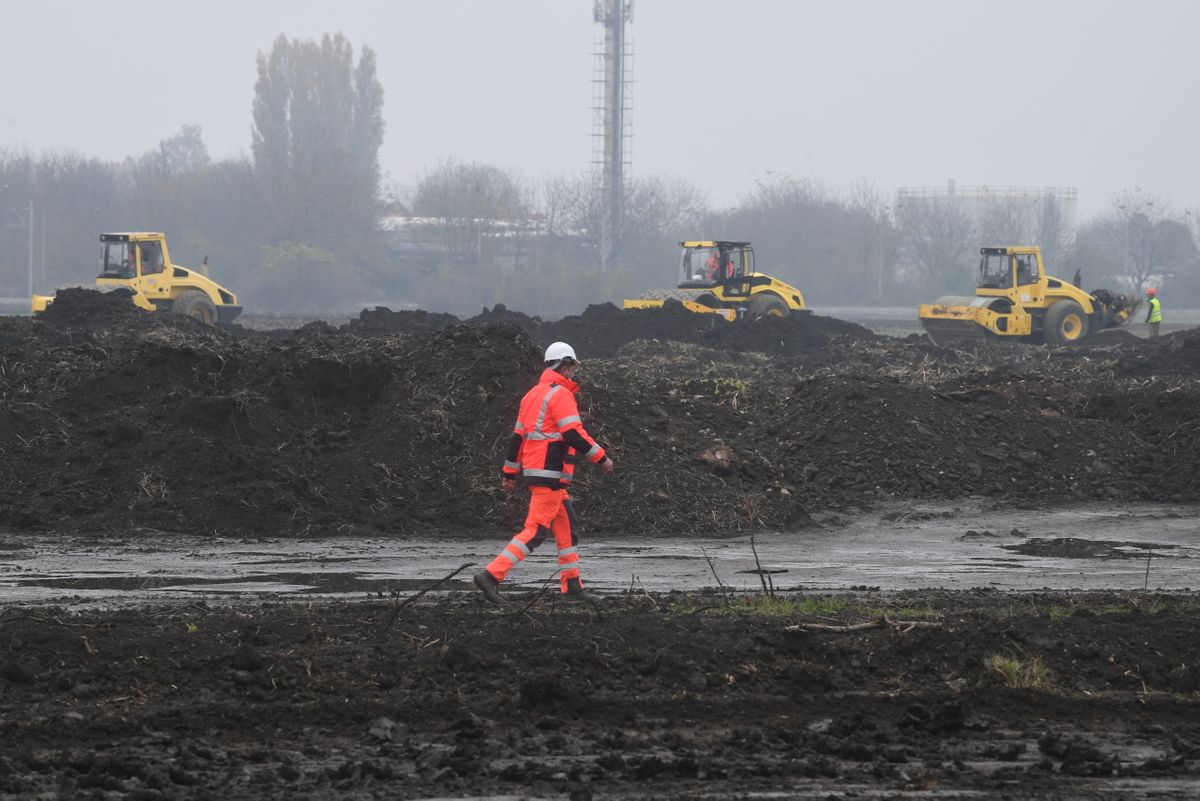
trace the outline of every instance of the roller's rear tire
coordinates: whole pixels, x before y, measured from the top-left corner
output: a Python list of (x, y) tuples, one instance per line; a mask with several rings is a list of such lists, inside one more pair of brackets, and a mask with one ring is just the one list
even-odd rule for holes
[(754, 296), (750, 301), (748, 308), (748, 313), (752, 320), (764, 317), (787, 317), (790, 311), (783, 299), (770, 292), (763, 292)]
[(196, 290), (188, 290), (181, 294), (173, 303), (171, 309), (173, 313), (193, 318), (210, 325), (215, 324), (218, 318), (216, 308), (212, 302), (203, 292)]
[(1061, 300), (1052, 304), (1045, 313), (1043, 321), (1043, 335), (1047, 344), (1059, 346), (1077, 343), (1088, 335), (1089, 324), (1088, 317), (1079, 304), (1070, 300)]

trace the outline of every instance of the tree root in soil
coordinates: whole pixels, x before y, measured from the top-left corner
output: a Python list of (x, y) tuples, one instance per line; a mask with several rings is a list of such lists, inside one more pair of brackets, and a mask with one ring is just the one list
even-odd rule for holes
[(943, 628), (942, 622), (893, 620), (885, 615), (874, 620), (858, 624), (844, 625), (836, 625), (812, 623), (799, 623), (788, 626), (784, 630), (793, 631), (817, 631), (822, 632), (845, 633), (879, 629), (890, 629), (903, 634), (919, 628), (924, 629)]

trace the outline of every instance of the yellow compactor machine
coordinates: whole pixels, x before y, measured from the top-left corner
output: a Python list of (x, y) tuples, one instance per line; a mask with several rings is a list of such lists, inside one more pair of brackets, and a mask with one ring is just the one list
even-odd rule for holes
[[(202, 273), (171, 263), (165, 234), (153, 232), (102, 233), (100, 271), (95, 284), (103, 291), (119, 291), (127, 293), (135, 305), (149, 311), (169, 311), (198, 319), (206, 323), (231, 322), (243, 311), (233, 293)], [(32, 311), (35, 316), (44, 311), (53, 301), (53, 296), (35, 295), (32, 299)]]
[(732, 322), (740, 317), (786, 316), (792, 313), (808, 313), (800, 290), (774, 277), (755, 271), (754, 252), (750, 242), (735, 241), (696, 240), (680, 242), (681, 254), (678, 289), (653, 291), (638, 299), (628, 299), (623, 302), (624, 308), (660, 308), (669, 299), (679, 300), (690, 312), (717, 314)]
[(1073, 283), (1046, 274), (1040, 249), (1036, 247), (982, 247), (977, 286), (974, 297), (948, 296), (918, 307), (919, 319), (933, 341), (943, 345), (965, 340), (993, 339), (1066, 345), (1077, 342), (1090, 334), (1127, 323), (1141, 301), (1101, 289), (1089, 293)]

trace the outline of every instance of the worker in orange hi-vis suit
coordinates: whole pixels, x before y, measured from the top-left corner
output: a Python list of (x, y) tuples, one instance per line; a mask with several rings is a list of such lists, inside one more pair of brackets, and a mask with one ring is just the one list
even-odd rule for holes
[(615, 466), (601, 446), (594, 441), (583, 427), (575, 397), (579, 387), (572, 378), (580, 366), (574, 351), (567, 343), (555, 342), (546, 349), (544, 360), (546, 365), (539, 382), (523, 397), (502, 470), (502, 485), (511, 492), (520, 480), (530, 491), (529, 510), (523, 528), (487, 567), (474, 577), (474, 582), (490, 602), (500, 603), (499, 585), (511, 570), (552, 534), (557, 545), (562, 594), (595, 602), (584, 589), (580, 575), (575, 516), (567, 490), (572, 479), (576, 460), (581, 458), (598, 465), (604, 473), (611, 473)]

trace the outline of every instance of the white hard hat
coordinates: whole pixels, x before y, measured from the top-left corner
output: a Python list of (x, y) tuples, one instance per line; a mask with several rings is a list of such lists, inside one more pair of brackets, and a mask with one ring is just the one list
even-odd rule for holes
[(549, 363), (556, 362), (560, 362), (565, 359), (569, 359), (573, 362), (579, 362), (572, 347), (564, 342), (554, 342), (545, 350), (544, 362)]

